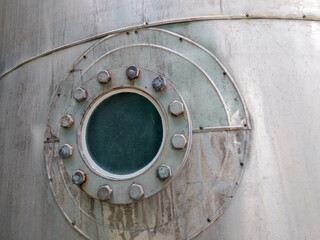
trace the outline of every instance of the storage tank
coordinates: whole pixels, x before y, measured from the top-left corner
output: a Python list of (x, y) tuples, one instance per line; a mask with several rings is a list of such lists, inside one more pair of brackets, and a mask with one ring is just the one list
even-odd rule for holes
[(1, 0), (0, 5), (0, 119), (1, 185), (0, 204), (2, 216), (0, 223), (0, 239), (215, 239), (223, 240), (254, 239), (319, 239), (320, 207), (318, 133), (319, 105), (320, 17), (320, 2), (315, 0), (269, 1), (227, 1), (217, 0), (153, 1), (149, 0), (131, 1), (69, 1)]

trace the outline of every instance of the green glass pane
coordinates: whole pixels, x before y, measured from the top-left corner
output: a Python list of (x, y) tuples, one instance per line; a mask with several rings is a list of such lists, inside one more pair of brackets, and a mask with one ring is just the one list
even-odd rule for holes
[(154, 105), (146, 98), (138, 94), (132, 93), (119, 93), (108, 98), (101, 102), (93, 112), (88, 122), (86, 133), (86, 139), (87, 147), (92, 158), (98, 166), (111, 173), (120, 175), (133, 173), (146, 166), (156, 155), (160, 148), (163, 136), (163, 128), (160, 115)]

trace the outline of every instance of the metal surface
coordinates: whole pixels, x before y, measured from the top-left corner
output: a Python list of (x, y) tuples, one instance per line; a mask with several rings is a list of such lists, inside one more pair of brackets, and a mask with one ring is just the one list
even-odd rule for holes
[(113, 189), (108, 185), (102, 185), (104, 186), (100, 186), (98, 190), (97, 195), (100, 200), (105, 201), (111, 199), (113, 193)]
[[(275, 1), (161, 1), (114, 2), (56, 1), (51, 0), (42, 2), (31, 0), (12, 1), (2, 0), (0, 6), (0, 137), (1, 168), (0, 173), (0, 208), (3, 215), (0, 221), (0, 239), (226, 239), (230, 240), (247, 239), (319, 239), (319, 212), (320, 190), (317, 184), (320, 180), (320, 156), (316, 143), (320, 141), (318, 121), (320, 113), (316, 110), (320, 104), (319, 92), (320, 30), (319, 0)], [(154, 197), (125, 207), (114, 207), (81, 194), (74, 198), (69, 195), (80, 193), (79, 187), (64, 181), (61, 161), (57, 158), (51, 161), (43, 161), (43, 141), (45, 151), (57, 154), (60, 146), (58, 133), (50, 130), (47, 121), (53, 99), (63, 95), (67, 92), (58, 88), (68, 71), (75, 80), (81, 76), (82, 66), (75, 68), (75, 62), (82, 53), (83, 61), (87, 58), (86, 51), (102, 37), (116, 33), (120, 35), (118, 46), (109, 40), (110, 46), (134, 48), (132, 38), (147, 39), (143, 46), (151, 46), (150, 35), (140, 35), (141, 28), (161, 25), (165, 29), (177, 33), (178, 40), (157, 36), (162, 49), (178, 46), (167, 55), (178, 53), (202, 67), (209, 58), (189, 46), (197, 43), (210, 57), (223, 63), (224, 67), (213, 69), (212, 63), (200, 68), (210, 76), (223, 97), (228, 93), (232, 96), (238, 91), (230, 92), (227, 83), (233, 83), (232, 74), (239, 89), (236, 99), (247, 103), (252, 123), (248, 122), (248, 115), (238, 112), (239, 104), (232, 110), (231, 97), (221, 105), (211, 97), (187, 104), (188, 108), (195, 109), (205, 103), (227, 109), (230, 124), (202, 124), (215, 122), (205, 116), (193, 117), (194, 127), (191, 153), (185, 167), (168, 187)], [(171, 76), (175, 75), (174, 60), (167, 64), (163, 56), (137, 50), (135, 55), (119, 52), (110, 53), (113, 59), (127, 59), (124, 64), (133, 64), (156, 69), (167, 69)], [(246, 167), (243, 180), (236, 194), (235, 190), (240, 182), (234, 181), (236, 185), (232, 192), (227, 182), (216, 180), (222, 176), (228, 181), (235, 171), (226, 171), (231, 166), (241, 174)], [(179, 90), (187, 101), (197, 89), (185, 83), (187, 87)], [(204, 202), (215, 202), (219, 207), (222, 200), (225, 204), (215, 212)], [(229, 158), (238, 154), (245, 155), (235, 164)], [(140, 58), (135, 62), (137, 55), (145, 57), (146, 62), (156, 58), (157, 62), (144, 63)], [(251, 128), (250, 152), (246, 142)], [(192, 76), (193, 82), (202, 82), (200, 76)], [(105, 66), (101, 66), (94, 71), (95, 82), (97, 74)], [(57, 210), (59, 206), (66, 206), (67, 212)], [(223, 189), (229, 189), (222, 194), (212, 194)], [(188, 47), (193, 54), (186, 56), (185, 51)], [(186, 65), (180, 66), (180, 71), (190, 68)], [(206, 112), (215, 112), (215, 108), (207, 108)], [(52, 170), (47, 177), (45, 168)], [(220, 166), (228, 166), (223, 173)], [(50, 194), (49, 188), (57, 189)], [(56, 114), (58, 120), (63, 114)], [(69, 192), (63, 189), (67, 184)], [(200, 93), (205, 96), (203, 88)], [(45, 155), (46, 160), (52, 156)]]
[[(139, 77), (133, 81), (129, 81), (126, 77), (126, 65), (114, 68), (106, 67), (111, 76), (111, 82), (106, 85), (99, 84), (95, 77), (101, 64), (107, 66), (109, 58), (102, 59), (96, 52), (94, 56), (99, 59), (98, 63), (94, 58), (90, 63), (89, 53), (84, 63), (77, 63), (81, 66), (86, 63), (88, 70), (83, 66), (82, 76), (75, 81), (73, 75), (69, 75), (59, 88), (65, 92), (54, 100), (49, 118), (49, 123), (52, 133), (59, 137), (60, 143), (71, 144), (76, 148), (72, 157), (63, 162), (65, 168), (60, 168), (65, 183), (71, 180), (67, 176), (71, 176), (77, 169), (81, 169), (87, 173), (88, 179), (80, 189), (93, 198), (98, 199), (97, 193), (100, 185), (107, 184), (113, 189), (113, 194), (109, 202), (119, 204), (126, 204), (133, 201), (128, 194), (128, 188), (134, 183), (144, 184), (144, 197), (148, 198), (162, 190), (169, 182), (160, 182), (156, 176), (156, 169), (161, 164), (166, 164), (171, 167), (172, 175), (176, 176), (184, 165), (191, 147), (192, 131), (191, 119), (187, 109), (184, 117), (174, 119), (169, 112), (170, 103), (177, 100), (183, 103), (184, 101), (172, 83), (168, 81), (166, 89), (160, 92), (153, 89), (152, 80), (160, 74), (141, 67)], [(160, 115), (163, 133), (160, 148), (155, 148), (156, 154), (149, 159), (142, 158), (144, 165), (132, 172), (127, 172), (120, 174), (101, 167), (90, 152), (88, 145), (87, 129), (91, 126), (89, 120), (97, 107), (106, 100), (121, 93), (137, 94), (149, 101)], [(116, 158), (115, 165), (127, 171), (126, 164), (136, 160), (133, 154), (148, 153), (148, 143), (141, 143), (133, 147), (124, 139), (123, 145), (99, 146), (103, 148), (119, 149), (125, 153), (124, 147), (128, 148), (129, 155), (122, 161), (108, 151), (103, 151), (100, 162), (111, 157), (109, 166), (113, 166), (112, 161)], [(56, 115), (73, 114), (75, 121), (74, 127), (69, 129), (61, 128), (57, 121)], [(171, 137), (177, 133), (184, 133), (184, 149), (178, 151), (171, 147)], [(68, 87), (72, 89), (85, 89), (87, 96), (86, 101), (80, 102), (74, 100)], [(58, 157), (50, 148), (45, 151), (48, 161)], [(121, 125), (117, 126), (114, 130), (115, 139), (121, 131)], [(91, 144), (98, 144), (98, 139), (94, 139), (98, 133), (93, 132)], [(135, 126), (132, 127), (124, 138), (132, 138), (131, 132), (134, 132)], [(144, 129), (140, 129), (136, 137), (141, 139)], [(71, 198), (76, 198), (80, 193), (79, 189), (79, 193), (71, 194)], [(103, 117), (107, 112), (101, 116), (111, 122), (110, 117)], [(109, 110), (110, 115), (114, 115), (116, 112)], [(67, 184), (65, 190), (70, 191)], [(62, 208), (70, 206), (62, 204)], [(109, 131), (107, 135), (113, 135)], [(103, 40), (101, 45), (106, 44)], [(124, 115), (125, 111), (119, 114)], [(110, 139), (113, 145), (114, 140)], [(135, 139), (130, 140), (136, 143)], [(48, 168), (49, 173), (52, 168)]]
[(103, 70), (99, 72), (97, 76), (98, 81), (103, 84), (104, 84), (108, 83), (111, 79), (111, 77), (108, 71), (107, 70)]

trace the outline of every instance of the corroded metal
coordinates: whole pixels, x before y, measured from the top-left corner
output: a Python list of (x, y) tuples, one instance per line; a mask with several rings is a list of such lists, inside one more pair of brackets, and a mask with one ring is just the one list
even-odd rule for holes
[[(320, 17), (318, 1), (235, 1), (169, 1), (138, 1), (132, 4), (127, 1), (90, 3), (58, 0), (41, 2), (4, 0), (0, 4), (0, 29), (2, 33), (0, 43), (0, 145), (2, 173), (0, 177), (1, 187), (0, 206), (3, 216), (0, 222), (0, 239), (141, 239), (285, 239), (320, 239), (320, 232), (316, 230), (320, 222), (319, 205), (320, 193), (318, 187), (320, 154), (317, 150), (319, 112), (314, 110), (320, 105), (318, 77)], [(185, 100), (193, 125), (192, 146), (185, 166), (168, 186), (155, 195), (124, 206), (97, 200), (74, 185), (67, 171), (74, 158), (62, 160), (58, 154), (61, 145), (77, 138), (77, 119), (71, 129), (60, 127), (59, 118), (65, 114), (75, 114), (70, 105), (62, 101), (58, 112), (50, 107), (59, 97), (71, 96), (75, 82), (85, 83), (89, 78), (80, 79), (86, 74), (97, 83), (98, 88), (107, 89), (110, 84), (98, 84), (97, 73), (102, 69), (116, 68), (134, 64), (176, 80), (172, 82)], [(123, 70), (123, 77), (131, 87), (139, 81), (129, 82)], [(106, 61), (98, 67), (100, 60), (105, 57)], [(251, 123), (244, 99), (250, 111)], [(98, 188), (106, 182), (93, 185)], [(69, 138), (59, 138), (68, 133)], [(88, 90), (88, 98), (94, 97)]]
[[(173, 157), (169, 157), (163, 150), (164, 157), (146, 171), (127, 178), (103, 176), (77, 159), (83, 157), (83, 148), (72, 158), (76, 161), (69, 162), (62, 160), (61, 165), (52, 165), (52, 156), (56, 155), (49, 149), (45, 149), (48, 166), (48, 175), (52, 176), (53, 182), (66, 182), (52, 188), (60, 208), (67, 218), (79, 213), (83, 222), (95, 225), (100, 230), (112, 235), (112, 219), (107, 219), (103, 216), (112, 216), (114, 212), (121, 213), (124, 219), (132, 215), (132, 220), (116, 231), (137, 231), (140, 235), (163, 224), (170, 226), (177, 220), (187, 231), (180, 234), (181, 238), (190, 238), (209, 226), (207, 219), (211, 219), (210, 224), (214, 222), (231, 200), (229, 196), (234, 194), (246, 165), (247, 152), (249, 141), (250, 123), (247, 112), (233, 81), (213, 55), (202, 47), (189, 39), (166, 30), (154, 29), (138, 30), (138, 35), (131, 36), (125, 33), (107, 38), (95, 45), (74, 66), (75, 70), (81, 66), (81, 74), (75, 71), (68, 75), (61, 85), (60, 96), (55, 98), (48, 124), (52, 133), (57, 134), (62, 142), (77, 139), (77, 133), (73, 131), (59, 131), (54, 116), (67, 107), (70, 112), (74, 111), (76, 120), (85, 117), (85, 112), (95, 98), (118, 91), (139, 90), (154, 95), (154, 99), (161, 102), (162, 110), (167, 116), (168, 130), (173, 126), (179, 130), (168, 133), (166, 143)], [(125, 66), (132, 65), (132, 60), (126, 60), (127, 56), (135, 56), (140, 54), (147, 56), (157, 55), (161, 59), (165, 59), (164, 64), (153, 58), (139, 58), (134, 61), (136, 66), (153, 66), (158, 73), (142, 68), (138, 81), (129, 82), (125, 74)], [(75, 168), (75, 163), (87, 168), (88, 180), (81, 188), (70, 189), (68, 182), (68, 172)], [(102, 184), (108, 184), (113, 190), (112, 199), (102, 203), (102, 210), (99, 204), (92, 205), (92, 201), (98, 201), (97, 190)], [(68, 84), (74, 89), (81, 87), (88, 90), (88, 98), (82, 105), (75, 102), (68, 94)], [(159, 181), (156, 170), (165, 161), (172, 161), (169, 165), (173, 176), (166, 181)], [(159, 75), (159, 71), (169, 80), (165, 91), (159, 92), (152, 88), (152, 79)], [(101, 68), (108, 69), (113, 78), (113, 84), (101, 85), (96, 80), (96, 74)], [(173, 117), (168, 105), (176, 100), (183, 102), (185, 114), (178, 117)], [(138, 201), (130, 197), (129, 191), (131, 184), (139, 184), (143, 186), (144, 195)], [(176, 150), (172, 145), (171, 139), (176, 134), (183, 134), (188, 144), (181, 150)], [(125, 212), (135, 206), (144, 210), (146, 216)], [(78, 231), (94, 239), (94, 233), (84, 227), (79, 227)], [(199, 175), (203, 184), (201, 193), (195, 197)], [(195, 223), (187, 220), (206, 212), (203, 222), (199, 217)], [(173, 87), (183, 95), (188, 96), (186, 101), (173, 93)], [(185, 119), (189, 119), (188, 113), (193, 124), (192, 129), (186, 128)], [(180, 160), (188, 151), (184, 167), (179, 168)], [(85, 123), (76, 121), (75, 130)], [(179, 42), (178, 48), (168, 42)], [(90, 212), (95, 212), (95, 219), (90, 218)], [(167, 234), (175, 235), (174, 227)], [(157, 189), (154, 195), (150, 195), (152, 189)], [(174, 199), (180, 199), (178, 208)], [(167, 211), (160, 210), (165, 204)], [(202, 58), (194, 57), (196, 52)], [(179, 68), (172, 68), (172, 62)], [(197, 199), (202, 199), (201, 204), (197, 203)], [(114, 233), (113, 237), (118, 238), (118, 234)], [(70, 208), (76, 212), (70, 214)], [(116, 205), (121, 201), (126, 204)], [(90, 204), (94, 209), (87, 209)], [(197, 85), (193, 83), (197, 78)], [(191, 131), (196, 133), (190, 136)]]
[(157, 168), (157, 175), (158, 179), (162, 181), (166, 180), (172, 176), (171, 168), (168, 166), (163, 164), (161, 165)]
[(166, 84), (166, 79), (161, 76), (159, 76), (154, 79), (153, 80), (152, 85), (155, 90), (160, 91), (164, 90), (165, 86), (166, 88), (167, 82)]
[(72, 146), (68, 144), (65, 144), (61, 146), (59, 150), (59, 153), (60, 157), (64, 158), (68, 158), (72, 156), (73, 154), (73, 148)]
[(75, 184), (80, 186), (82, 184), (86, 181), (86, 174), (85, 172), (81, 170), (77, 170), (72, 176), (72, 182)]
[(131, 66), (127, 68), (126, 71), (126, 76), (127, 76), (129, 80), (131, 80), (135, 79), (139, 77), (140, 69), (135, 66)]

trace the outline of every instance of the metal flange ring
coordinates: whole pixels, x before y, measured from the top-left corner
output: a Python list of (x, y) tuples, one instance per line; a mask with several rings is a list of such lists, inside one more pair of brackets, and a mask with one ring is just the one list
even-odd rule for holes
[[(79, 186), (82, 190), (92, 197), (98, 199), (98, 191), (101, 186), (108, 185), (112, 193), (107, 201), (118, 204), (124, 204), (147, 198), (160, 191), (176, 176), (185, 163), (191, 146), (192, 130), (191, 122), (187, 106), (179, 93), (171, 83), (158, 73), (145, 69), (139, 69), (139, 76), (132, 80), (125, 75), (129, 65), (113, 69), (100, 69), (108, 72), (112, 78), (106, 83), (101, 83), (97, 75), (83, 81), (73, 89), (73, 97), (68, 103), (64, 114), (73, 117), (74, 121), (73, 126), (69, 128), (62, 126), (60, 130), (60, 146), (69, 145), (74, 148), (73, 155), (62, 159), (65, 167), (70, 176), (80, 169), (86, 173), (86, 181)], [(153, 157), (146, 159), (146, 163), (134, 171), (130, 171), (126, 165), (129, 162), (134, 165), (134, 161), (121, 160), (123, 165), (115, 163), (118, 168), (114, 171), (108, 164), (114, 162), (114, 155), (104, 156), (107, 163), (102, 166), (90, 148), (89, 136), (94, 139), (90, 131), (90, 122), (98, 108), (108, 100), (112, 108), (113, 97), (125, 98), (125, 95), (135, 95), (143, 98), (155, 108), (161, 119), (162, 136), (156, 153)], [(118, 152), (126, 151), (129, 146), (119, 146), (115, 143), (112, 148), (120, 148)], [(147, 142), (133, 152), (141, 150), (149, 146)], [(122, 135), (122, 128), (112, 129)], [(118, 113), (124, 115), (130, 113)]]

